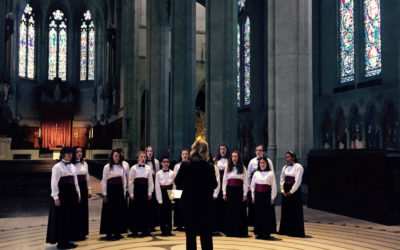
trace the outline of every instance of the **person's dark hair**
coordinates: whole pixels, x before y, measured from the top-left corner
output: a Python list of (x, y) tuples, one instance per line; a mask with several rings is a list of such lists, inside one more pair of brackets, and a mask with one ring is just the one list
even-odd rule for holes
[(151, 145), (147, 146), (145, 149), (146, 159), (146, 163), (150, 161), (152, 163), (152, 167), (155, 173), (156, 169), (155, 162), (154, 150), (153, 149), (153, 154), (151, 159), (148, 158), (147, 154), (147, 150), (150, 148), (154, 149), (153, 148)]
[(215, 162), (219, 161), (222, 157), (220, 153), (220, 149), (221, 147), (225, 147), (226, 149), (226, 154), (225, 156), (228, 160), (230, 156), (230, 155), (228, 146), (225, 144), (223, 143), (219, 145), (217, 154), (216, 155)]
[(263, 156), (263, 158), (262, 156), (258, 162), (258, 165), (257, 170), (260, 171), (261, 171), (260, 165), (260, 161), (263, 160), (265, 161), (267, 165), (266, 170), (269, 171), (271, 170), (269, 163), (267, 159), (267, 157)]
[(169, 156), (164, 156), (162, 157), (161, 157), (159, 161), (161, 162), (165, 159), (169, 160)]
[(188, 158), (191, 158), (189, 157), (190, 153), (190, 150), (188, 149), (183, 149), (181, 150), (181, 154), (180, 154), (178, 159), (178, 163), (183, 161), (182, 156), (181, 156), (184, 151), (188, 152)]
[(228, 162), (228, 167), (227, 171), (228, 173), (232, 171), (234, 165), (233, 162), (232, 158), (232, 154), (236, 153), (238, 155), (238, 159), (236, 167), (237, 167), (237, 172), (238, 174), (242, 174), (243, 172), (243, 168), (244, 168), (242, 160), (240, 153), (236, 150), (230, 154), (230, 156)]
[(257, 144), (256, 149), (259, 147), (261, 147), (264, 152), (266, 151), (265, 146), (261, 144), (259, 145), (258, 146)]
[(293, 162), (295, 163), (298, 163), (298, 160), (296, 154), (292, 151), (288, 151), (284, 154), (288, 154), (293, 158)]
[(74, 147), (73, 148), (72, 162), (73, 164), (77, 163), (76, 154), (77, 149), (81, 149), (82, 151), (82, 156), (79, 162), (83, 162), (82, 163), (84, 162), (83, 155), (84, 151), (83, 153), (83, 148), (79, 146), (76, 146)]
[(116, 149), (115, 149), (111, 151), (108, 162), (109, 164), (109, 168), (112, 169), (114, 164), (115, 164), (113, 158), (114, 153), (118, 153), (120, 157), (120, 159), (118, 163), (120, 165), (122, 164), (122, 160), (121, 153)]
[(60, 160), (64, 159), (65, 154), (73, 154), (73, 151), (71, 147), (64, 147), (61, 149), (59, 161), (62, 161)]
[(120, 153), (121, 161), (121, 162), (125, 160), (124, 157), (124, 152), (122, 148), (117, 148), (116, 150)]

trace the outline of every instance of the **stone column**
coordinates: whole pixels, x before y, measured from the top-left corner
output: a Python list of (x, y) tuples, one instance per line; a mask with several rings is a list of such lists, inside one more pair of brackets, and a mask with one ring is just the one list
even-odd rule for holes
[(138, 23), (137, 21), (138, 17), (135, 6), (135, 0), (123, 0), (121, 4), (121, 11), (122, 15), (121, 20), (121, 27), (119, 27), (122, 31), (121, 39), (122, 51), (121, 56), (120, 81), (121, 87), (124, 91), (123, 121), (123, 139), (127, 139), (129, 144), (129, 155), (125, 153), (125, 158), (134, 159), (136, 154), (140, 147), (140, 121), (139, 117), (140, 103), (140, 94), (137, 87), (137, 63), (138, 55), (137, 51), (138, 47), (137, 38)]
[(280, 173), (281, 166), (285, 164), (284, 157), (284, 153), (289, 150), (295, 151), (301, 163), (306, 165), (306, 156), (312, 146), (313, 141), (312, 90), (312, 53), (311, 22), (312, 18), (311, 9), (311, 1), (305, 0), (298, 0), (276, 1), (271, 0), (269, 4), (269, 36), (271, 34), (269, 46), (269, 83), (270, 135), (270, 147), (273, 153), (275, 142), (277, 157), (276, 156), (277, 174)]
[(274, 166), (276, 166), (276, 112), (275, 101), (276, 103), (275, 94), (276, 89), (275, 84), (275, 0), (269, 0), (268, 3), (268, 51), (268, 145), (267, 149), (268, 151), (268, 156), (271, 160)]
[(220, 143), (226, 143), (230, 149), (238, 149), (237, 111), (236, 96), (236, 82), (237, 68), (236, 64), (237, 24), (237, 1), (223, 1), (207, 0), (206, 3), (206, 129), (207, 139), (209, 143), (211, 151), (214, 155)]
[(195, 0), (172, 0), (172, 35), (171, 39), (172, 43), (171, 57), (172, 61), (171, 98), (171, 139), (170, 143), (171, 155), (174, 159), (178, 159), (181, 149), (190, 147), (195, 138), (195, 91), (196, 85), (195, 77), (196, 73), (195, 66), (196, 54), (195, 56), (196, 42), (195, 38), (196, 26), (196, 17)]
[(4, 71), (4, 34), (5, 16), (5, 1), (1, 1), (0, 6), (0, 63), (2, 70), (0, 70), (0, 74), (1, 76), (3, 69)]
[(147, 56), (148, 54), (147, 68), (149, 87), (149, 115), (147, 116), (149, 122), (147, 127), (150, 131), (148, 140), (152, 146), (156, 157), (159, 157), (168, 154), (168, 128), (169, 106), (169, 34), (168, 11), (167, 0), (147, 0)]

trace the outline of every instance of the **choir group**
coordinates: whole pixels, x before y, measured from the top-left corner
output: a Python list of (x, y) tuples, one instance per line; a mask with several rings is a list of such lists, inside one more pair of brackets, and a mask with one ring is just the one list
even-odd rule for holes
[[(265, 156), (265, 148), (261, 145), (256, 147), (256, 157), (251, 160), (246, 168), (238, 151), (229, 152), (227, 145), (220, 144), (216, 157), (212, 158), (217, 186), (213, 193), (212, 216), (214, 233), (222, 233), (229, 237), (248, 237), (248, 226), (254, 226), (254, 233), (257, 239), (267, 239), (275, 233), (298, 237), (305, 237), (304, 227), (301, 186), (303, 171), (302, 165), (298, 163), (295, 153), (288, 151), (285, 155), (286, 164), (282, 169), (280, 176), (280, 189), (282, 197), (280, 229), (277, 233), (274, 202), (278, 191), (272, 161)], [(162, 236), (171, 236), (173, 220), (177, 231), (185, 231), (185, 210), (180, 199), (171, 200), (167, 191), (174, 189), (181, 190), (184, 181), (176, 181), (182, 162), (189, 161), (189, 150), (183, 149), (177, 164), (171, 169), (169, 157), (163, 157), (158, 160), (154, 158), (152, 146), (148, 146), (144, 152), (140, 151), (137, 156), (137, 163), (131, 167), (124, 159), (123, 149), (116, 149), (111, 152), (108, 163), (104, 167), (101, 181), (103, 200), (101, 215), (100, 232), (107, 241), (121, 239), (123, 233), (131, 232), (130, 237), (146, 236), (155, 231), (155, 227), (160, 226)], [(84, 241), (88, 233), (88, 200), (91, 196), (91, 192), (88, 165), (83, 159), (82, 147), (72, 148), (66, 147), (61, 150), (60, 161), (52, 168), (51, 185), (51, 198), (46, 242), (53, 244), (58, 243), (57, 248), (73, 248), (78, 246), (71, 241)]]

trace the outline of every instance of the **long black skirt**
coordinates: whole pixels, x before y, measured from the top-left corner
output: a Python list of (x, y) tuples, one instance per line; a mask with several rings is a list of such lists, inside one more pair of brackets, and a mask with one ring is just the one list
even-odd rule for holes
[[(178, 228), (184, 227), (183, 226), (183, 222), (184, 224), (183, 217), (183, 209), (182, 200), (180, 199), (176, 199), (175, 198), (173, 207), (174, 211), (174, 226)], [(181, 190), (180, 186), (179, 189), (177, 186), (177, 190)]]
[(130, 220), (129, 230), (133, 233), (141, 232), (146, 233), (148, 232), (148, 228), (152, 225), (149, 222), (150, 217), (153, 216), (149, 211), (150, 203), (152, 201), (148, 201), (148, 184), (142, 184), (134, 183), (134, 200), (130, 202), (129, 214)]
[(224, 225), (224, 233), (228, 236), (244, 237), (248, 235), (248, 231), (246, 213), (246, 201), (243, 202), (243, 187), (227, 186), (227, 199), (225, 202)]
[(57, 207), (53, 198), (50, 198), (50, 207), (49, 212), (47, 234), (46, 239), (46, 243), (54, 244), (59, 242), (62, 243), (67, 243), (65, 242), (76, 240), (77, 237), (75, 219), (76, 216), (78, 196), (74, 184), (64, 184), (58, 183), (59, 191), (59, 198), (61, 205)]
[(81, 194), (81, 202), (77, 204), (77, 214), (76, 218), (77, 228), (77, 239), (80, 240), (84, 240), (89, 233), (89, 222), (88, 201), (88, 189), (86, 179), (85, 181), (79, 182), (79, 186)]
[(248, 198), (247, 203), (248, 208), (247, 211), (247, 220), (248, 226), (254, 226), (254, 204), (252, 202), (251, 195), (251, 191), (249, 191), (247, 195)]
[(102, 213), (101, 215), (100, 234), (120, 234), (125, 232), (124, 223), (125, 218), (124, 217), (124, 210), (125, 212), (124, 206), (126, 206), (126, 201), (124, 197), (125, 195), (123, 192), (123, 184), (113, 184), (107, 183), (108, 203), (103, 202)]
[[(302, 195), (301, 187), (299, 187), (297, 191), (289, 197), (282, 196), (281, 215), (281, 219), (279, 233), (280, 234), (297, 237), (303, 237), (305, 236), (303, 212)], [(285, 192), (289, 192), (293, 186), (289, 184), (284, 184), (284, 188)]]
[[(222, 180), (223, 176), (221, 175), (220, 178), (221, 187), (220, 185), (220, 191), (217, 198), (213, 201), (213, 232), (223, 232), (224, 228), (225, 228), (224, 223), (224, 215), (225, 203), (223, 199), (222, 188), (221, 190), (222, 184)], [(220, 173), (221, 174), (221, 170)]]
[(274, 206), (271, 205), (271, 191), (263, 192), (259, 192), (255, 191), (254, 218), (254, 234), (258, 236), (263, 236), (268, 237), (272, 233), (276, 232), (276, 220), (272, 217)]

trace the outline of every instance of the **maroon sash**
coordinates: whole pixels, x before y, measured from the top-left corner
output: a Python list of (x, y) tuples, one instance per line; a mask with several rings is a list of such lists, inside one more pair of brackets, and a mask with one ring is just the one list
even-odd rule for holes
[(239, 179), (238, 179), (230, 178), (232, 179), (228, 179), (228, 186), (237, 187), (243, 186), (243, 180)]
[(107, 180), (107, 184), (122, 184), (122, 177), (113, 177), (115, 178), (111, 178)]
[(59, 183), (62, 184), (74, 184), (74, 176), (64, 176), (60, 178)]
[(260, 192), (267, 192), (271, 190), (271, 186), (267, 184), (256, 184), (255, 187), (255, 191)]
[(295, 177), (290, 176), (286, 176), (285, 180), (285, 184), (293, 185), (295, 182)]
[(78, 181), (80, 183), (86, 182), (86, 175), (77, 175)]
[(173, 187), (172, 183), (171, 185), (160, 185), (161, 189), (171, 190)]
[(148, 184), (148, 179), (146, 178), (135, 178), (134, 182), (135, 186), (137, 184)]

